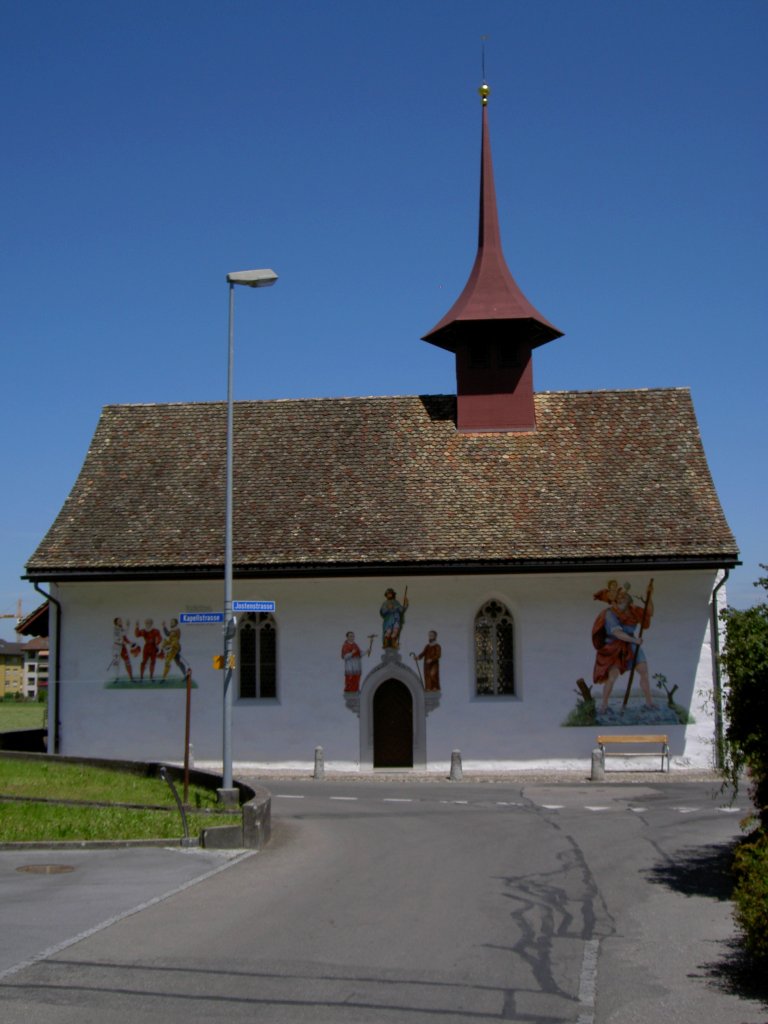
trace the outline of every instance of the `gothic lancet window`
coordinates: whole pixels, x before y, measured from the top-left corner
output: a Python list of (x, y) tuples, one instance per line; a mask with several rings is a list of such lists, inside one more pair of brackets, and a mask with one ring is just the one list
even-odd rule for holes
[(244, 616), (239, 628), (239, 698), (244, 699), (260, 699), (275, 698), (277, 694), (276, 655), (276, 623), (273, 615), (268, 613), (249, 613)]
[(511, 695), (515, 694), (514, 675), (514, 629), (512, 616), (507, 608), (499, 602), (492, 599), (485, 603), (476, 616), (474, 628), (476, 694), (480, 696), (493, 695)]

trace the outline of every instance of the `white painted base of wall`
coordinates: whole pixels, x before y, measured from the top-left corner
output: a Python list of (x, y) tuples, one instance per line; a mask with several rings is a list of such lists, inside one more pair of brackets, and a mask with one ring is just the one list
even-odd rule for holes
[[(591, 758), (576, 760), (544, 760), (529, 762), (463, 762), (464, 776), (506, 776), (553, 774), (571, 775), (578, 774), (588, 781), (591, 771)], [(429, 776), (435, 779), (448, 778), (450, 770), (450, 761), (441, 763), (429, 763), (425, 769), (412, 768), (392, 769), (361, 769), (359, 764), (347, 762), (325, 762), (325, 774), (359, 776), (397, 775), (418, 777)], [(283, 763), (240, 762), (234, 765), (233, 772), (236, 778), (257, 775), (280, 777), (288, 775), (293, 776), (312, 777), (315, 763), (291, 761)], [(651, 756), (647, 759), (623, 759), (616, 757), (612, 759), (606, 773), (645, 773), (658, 770), (659, 766)], [(704, 771), (715, 771), (714, 765), (692, 764), (689, 758), (671, 758), (670, 763), (670, 772), (684, 777), (687, 773), (700, 775)], [(216, 773), (221, 773), (221, 761), (195, 762), (195, 769)]]

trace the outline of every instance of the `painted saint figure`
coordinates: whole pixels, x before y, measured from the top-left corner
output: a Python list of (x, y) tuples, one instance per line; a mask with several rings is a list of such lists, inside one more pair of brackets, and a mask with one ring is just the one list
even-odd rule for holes
[(110, 664), (109, 669), (115, 668), (117, 678), (120, 661), (124, 662), (128, 678), (133, 681), (132, 667), (129, 652), (131, 648), (130, 641), (125, 632), (126, 628), (130, 629), (130, 621), (127, 621), (125, 628), (121, 617), (115, 617), (113, 621), (113, 656)]
[(440, 683), (439, 664), (441, 656), (441, 646), (437, 642), (437, 631), (431, 630), (428, 634), (428, 641), (421, 653), (415, 657), (419, 660), (424, 660), (424, 686), (426, 691), (440, 691)]
[(400, 636), (405, 619), (405, 614), (409, 604), (406, 589), (402, 603), (397, 601), (396, 593), (391, 587), (385, 591), (385, 599), (380, 608), (380, 615), (382, 619), (382, 648), (398, 649)]
[(140, 669), (140, 677), (143, 681), (146, 666), (149, 665), (149, 675), (150, 681), (154, 680), (156, 662), (160, 654), (160, 649), (162, 642), (162, 637), (160, 631), (154, 627), (152, 619), (145, 619), (145, 629), (140, 629), (137, 623), (134, 633), (136, 638), (144, 640), (144, 644)]
[(172, 617), (169, 628), (163, 621), (163, 628), (164, 638), (162, 642), (162, 650), (164, 658), (163, 681), (167, 678), (174, 661), (184, 676), (188, 668), (181, 655), (181, 633), (178, 619)]
[(355, 640), (355, 633), (349, 630), (341, 650), (341, 656), (344, 661), (345, 692), (358, 692), (362, 670), (361, 651)]
[(643, 639), (641, 632), (649, 627), (654, 610), (650, 594), (644, 609), (636, 606), (629, 591), (629, 584), (620, 585), (613, 579), (607, 587), (594, 595), (595, 599), (609, 602), (609, 607), (600, 613), (593, 624), (592, 638), (596, 653), (593, 675), (594, 684), (603, 686), (602, 696), (599, 712), (605, 713), (616, 680), (634, 666), (647, 707), (655, 707), (652, 699), (646, 655), (641, 646)]

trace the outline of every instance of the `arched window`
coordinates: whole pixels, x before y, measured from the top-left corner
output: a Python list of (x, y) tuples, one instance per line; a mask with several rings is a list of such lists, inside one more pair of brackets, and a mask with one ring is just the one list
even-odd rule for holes
[(239, 628), (239, 698), (244, 699), (263, 699), (276, 697), (276, 623), (273, 615), (269, 613), (247, 613), (241, 620)]
[(474, 631), (476, 692), (478, 696), (506, 694), (511, 695), (515, 693), (514, 678), (514, 628), (512, 616), (507, 608), (497, 600), (489, 600), (481, 609), (475, 618)]

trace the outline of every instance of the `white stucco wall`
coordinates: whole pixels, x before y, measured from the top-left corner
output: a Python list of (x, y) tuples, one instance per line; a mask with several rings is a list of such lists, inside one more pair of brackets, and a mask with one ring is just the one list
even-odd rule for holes
[[(607, 584), (607, 574), (556, 573), (524, 576), (471, 576), (235, 582), (235, 599), (275, 599), (278, 634), (278, 698), (264, 701), (235, 701), (233, 711), (233, 753), (235, 764), (310, 768), (316, 746), (323, 746), (327, 767), (355, 771), (361, 766), (360, 718), (344, 704), (341, 645), (349, 629), (365, 651), (368, 634), (375, 634), (372, 656), (363, 660), (363, 679), (381, 663), (379, 606), (389, 585), (402, 597), (407, 583), (410, 604), (400, 650), (404, 665), (414, 668), (409, 652), (421, 652), (430, 629), (436, 630), (442, 647), (440, 703), (426, 717), (426, 766), (445, 771), (453, 749), (461, 750), (465, 770), (588, 765), (597, 732), (622, 731), (596, 726), (563, 728), (562, 724), (577, 702), (575, 681), (580, 677), (591, 683), (594, 658), (591, 635), (593, 621), (603, 606), (592, 595)], [(60, 693), (61, 749), (62, 754), (180, 761), (183, 756), (185, 699), (183, 689), (110, 689), (114, 616), (132, 624), (152, 617), (156, 627), (185, 611), (221, 610), (223, 587), (220, 583), (69, 583), (54, 588), (63, 608)], [(655, 614), (644, 643), (651, 675), (660, 672), (677, 688), (674, 699), (693, 713), (695, 724), (655, 726), (652, 731), (669, 733), (673, 764), (711, 767), (713, 718), (709, 607), (715, 572), (681, 571), (655, 574)], [(221, 625), (182, 626), (182, 654), (193, 670), (192, 743), (195, 763), (215, 767), (221, 760), (222, 672), (213, 670), (211, 658), (222, 650)], [(474, 691), (473, 617), (490, 597), (507, 605), (515, 620), (516, 696), (476, 698)], [(644, 594), (650, 574), (615, 572), (612, 577), (629, 581), (634, 594)], [(626, 675), (616, 685), (614, 697), (623, 697)], [(654, 689), (658, 703), (665, 704), (665, 694)]]

